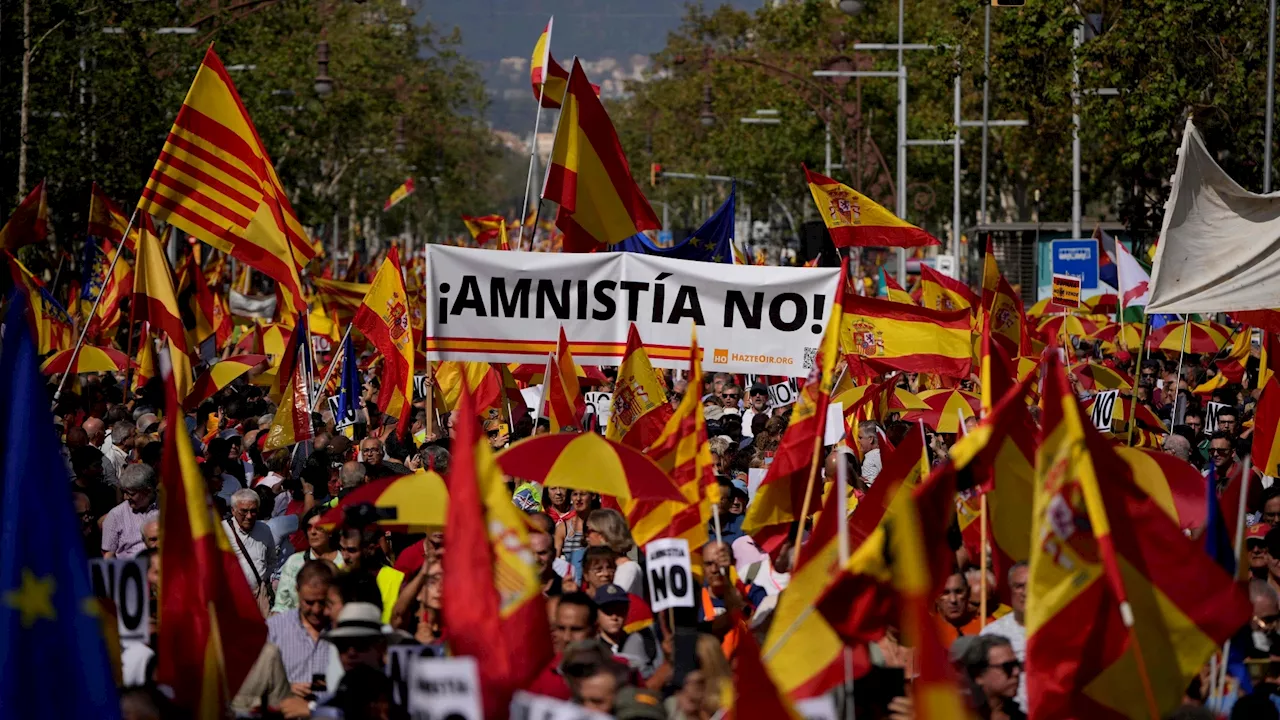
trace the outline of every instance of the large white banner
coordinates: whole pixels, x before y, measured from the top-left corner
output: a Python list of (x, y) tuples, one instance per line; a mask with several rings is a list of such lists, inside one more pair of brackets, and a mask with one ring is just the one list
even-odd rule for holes
[(696, 325), (705, 370), (794, 376), (807, 376), (834, 304), (839, 269), (748, 266), (667, 259), (635, 253), (521, 253), (430, 245), (427, 254), (427, 347), (431, 360), (544, 363), (563, 328), (575, 359), (582, 365), (617, 365), (625, 348), (629, 325), (635, 323), (654, 366), (686, 368), (691, 330)]

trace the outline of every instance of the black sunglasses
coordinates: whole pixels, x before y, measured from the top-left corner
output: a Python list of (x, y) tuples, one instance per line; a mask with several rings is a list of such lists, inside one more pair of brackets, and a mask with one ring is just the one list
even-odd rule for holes
[(989, 668), (1000, 668), (1007, 676), (1011, 676), (1014, 670), (1020, 670), (1022, 666), (1021, 662), (1015, 659), (1000, 664), (988, 665)]

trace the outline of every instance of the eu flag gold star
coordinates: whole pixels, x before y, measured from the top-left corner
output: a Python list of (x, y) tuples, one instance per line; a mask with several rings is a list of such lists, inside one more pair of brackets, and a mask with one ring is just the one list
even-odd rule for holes
[(723, 257), (721, 254), (717, 254), (713, 256), (712, 257), (712, 261), (716, 263), (719, 263), (723, 261)]
[(56, 615), (52, 602), (52, 596), (56, 587), (55, 577), (51, 576), (39, 578), (29, 569), (23, 569), (22, 574), (22, 582), (20, 587), (6, 592), (4, 596), (5, 605), (21, 612), (21, 621), (24, 628), (30, 628), (38, 619), (56, 620)]

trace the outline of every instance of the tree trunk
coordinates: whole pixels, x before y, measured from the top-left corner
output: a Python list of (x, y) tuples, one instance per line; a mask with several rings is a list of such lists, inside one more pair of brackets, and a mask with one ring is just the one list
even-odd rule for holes
[(31, 40), (31, 0), (23, 0), (23, 53), (20, 117), (20, 138), (17, 194), (21, 200), (27, 193), (28, 133), (30, 106), (30, 68), (32, 51)]

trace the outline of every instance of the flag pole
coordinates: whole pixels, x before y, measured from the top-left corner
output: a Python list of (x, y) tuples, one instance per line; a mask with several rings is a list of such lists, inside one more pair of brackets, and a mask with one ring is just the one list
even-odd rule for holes
[(1177, 368), (1177, 373), (1174, 380), (1174, 391), (1175, 403), (1181, 384), (1181, 373), (1186, 352), (1189, 332), (1190, 318), (1189, 313), (1184, 316), (1183, 323), (1183, 335), (1181, 345), (1180, 343), (1179, 358)]
[[(843, 453), (838, 453), (836, 472), (836, 485), (833, 490), (836, 494), (838, 563), (841, 569), (845, 568), (849, 562), (850, 554), (848, 524), (848, 467)], [(852, 648), (845, 646), (842, 650), (845, 690), (849, 707), (853, 706), (854, 673)]]
[(312, 404), (311, 411), (315, 411), (323, 397), (323, 391), (331, 377), (337, 365), (340, 358), (345, 362), (347, 358), (344, 358), (347, 339), (348, 339), (354, 325), (349, 323), (345, 332), (333, 359), (332, 359), (320, 384), (316, 387), (315, 396)]
[[(1142, 366), (1144, 359), (1147, 334), (1147, 330), (1149, 323), (1149, 318), (1146, 314), (1144, 306), (1142, 326), (1139, 339), (1139, 345), (1136, 372), (1136, 376), (1140, 382)], [(1134, 397), (1130, 398), (1132, 404), (1127, 431), (1126, 445), (1131, 447), (1133, 438), (1134, 428), (1136, 424), (1136, 391), (1134, 391)], [(1123, 325), (1121, 331), (1123, 334)]]
[[(533, 174), (536, 162), (537, 140), (548, 72), (548, 65), (550, 61), (550, 51), (553, 29), (554, 16), (552, 16), (547, 24), (545, 46), (541, 65), (542, 69), (542, 80), (539, 84), (538, 104), (536, 109), (534, 130), (530, 147), (530, 159), (526, 179), (522, 210), (519, 218), (521, 225), (519, 241), (519, 247), (523, 249), (523, 243), (525, 228), (524, 223), (527, 213), (527, 209)], [(536, 234), (536, 219), (533, 230)]]
[(988, 555), (987, 551), (988, 535), (987, 523), (988, 513), (988, 506), (986, 492), (980, 496), (980, 544), (979, 548), (980, 554), (980, 571), (981, 575), (980, 588), (980, 628), (985, 628), (987, 623), (988, 609), (988, 585), (987, 581), (988, 565)]
[[(139, 210), (135, 207), (106, 273), (108, 279), (114, 277), (114, 270), (119, 260), (128, 236), (132, 228)], [(86, 336), (89, 325), (87, 321), (81, 329), (77, 342), (74, 348), (68, 364), (68, 370), (75, 370), (75, 364)], [(72, 373), (68, 372), (63, 374), (53, 398), (55, 404), (59, 399), (67, 379)], [(95, 317), (102, 298), (103, 293), (99, 292), (89, 313), (89, 318)], [(131, 298), (131, 312), (132, 314), (133, 303)]]
[[(549, 152), (549, 157), (546, 169), (548, 175), (550, 170), (554, 156), (556, 139), (558, 139), (558, 131), (560, 123), (564, 116), (563, 105), (568, 100), (569, 92), (567, 82), (565, 93), (561, 103), (561, 110), (557, 116), (552, 146)], [(532, 251), (539, 221), (541, 216), (542, 202), (543, 198), (540, 190), (536, 206), (532, 232), (530, 236), (530, 243), (529, 250)], [(523, 240), (524, 230), (523, 223), (524, 219), (522, 216), (521, 239), (521, 249), (523, 249)], [(545, 89), (545, 69), (542, 87)], [(577, 65), (577, 57), (575, 56), (573, 65)], [(536, 135), (534, 151), (536, 152)], [(546, 182), (544, 177), (544, 191)], [(569, 76), (572, 77), (572, 69)], [(541, 102), (538, 107), (541, 108)]]
[(554, 353), (548, 353), (548, 358), (546, 367), (544, 370), (544, 376), (538, 404), (534, 417), (534, 430), (536, 435), (536, 423), (542, 416), (543, 409), (547, 401), (548, 387), (553, 366)]
[(825, 430), (825, 409), (822, 421), (823, 431), (815, 433), (814, 444), (803, 505), (800, 512), (795, 533), (792, 564), (792, 573), (798, 567), (800, 559), (801, 539), (805, 520), (807, 516), (807, 511), (812, 500), (820, 455), (822, 449)]

